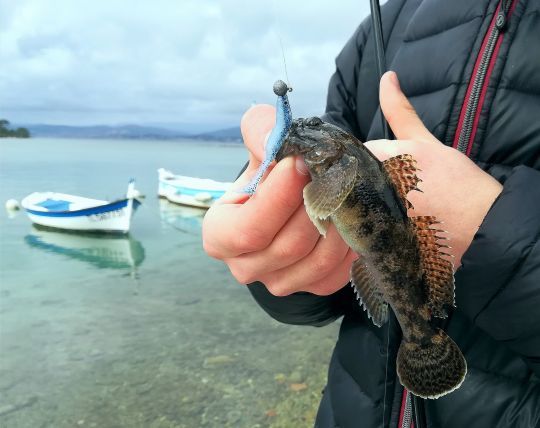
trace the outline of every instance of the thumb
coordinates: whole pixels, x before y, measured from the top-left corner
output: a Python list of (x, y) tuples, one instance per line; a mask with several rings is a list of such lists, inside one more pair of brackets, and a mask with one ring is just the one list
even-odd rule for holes
[(272, 105), (263, 104), (254, 106), (247, 110), (244, 114), (241, 120), (241, 131), (244, 143), (250, 154), (250, 164), (258, 165), (264, 158), (264, 147), (269, 134), (274, 126), (275, 118), (275, 109)]
[(380, 83), (380, 89), (379, 93), (381, 109), (397, 139), (403, 140), (428, 141), (432, 142), (438, 141), (427, 129), (417, 114), (415, 110), (401, 90), (397, 76), (395, 72), (389, 71), (382, 76)]
[(244, 144), (248, 150), (249, 154), (249, 162), (247, 166), (240, 176), (236, 180), (234, 185), (220, 198), (216, 201), (216, 205), (225, 204), (237, 204), (246, 202), (250, 197), (246, 194), (238, 190), (247, 184), (252, 176), (258, 168), (264, 158), (264, 147), (267, 139), (274, 125), (275, 117), (275, 108), (270, 105), (262, 104), (253, 106), (245, 112), (241, 120), (241, 131)]

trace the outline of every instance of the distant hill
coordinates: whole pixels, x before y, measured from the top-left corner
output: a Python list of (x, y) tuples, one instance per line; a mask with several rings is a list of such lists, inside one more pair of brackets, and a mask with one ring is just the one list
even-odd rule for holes
[(210, 140), (229, 141), (241, 141), (242, 137), (240, 127), (233, 127), (220, 130), (193, 135), (190, 137), (197, 138)]
[(109, 126), (105, 125), (83, 126), (49, 125), (41, 124), (24, 125), (31, 132), (32, 136), (37, 137), (72, 138), (105, 139), (113, 138), (124, 139), (195, 139), (234, 142), (241, 141), (240, 127), (236, 127), (196, 134), (187, 132), (180, 130), (174, 130), (158, 127), (135, 125), (127, 125)]

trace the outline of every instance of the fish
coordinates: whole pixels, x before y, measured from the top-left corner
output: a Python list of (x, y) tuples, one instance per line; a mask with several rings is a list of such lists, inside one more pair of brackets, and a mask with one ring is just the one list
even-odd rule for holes
[(274, 160), (277, 153), (281, 147), (288, 131), (292, 123), (292, 114), (290, 104), (286, 93), (292, 90), (286, 83), (281, 80), (277, 80), (273, 86), (273, 92), (277, 95), (276, 108), (276, 117), (275, 124), (271, 132), (265, 147), (265, 155), (263, 160), (256, 173), (252, 178), (247, 185), (242, 188), (239, 192), (252, 196), (255, 192), (262, 177)]
[(351, 266), (351, 282), (360, 303), (373, 323), (380, 327), (389, 320), (389, 305), (395, 314), (403, 333), (396, 360), (397, 373), (401, 384), (417, 397), (433, 399), (443, 396), (460, 387), (467, 373), (467, 363), (457, 344), (441, 329), (435, 326), (435, 318), (447, 318), (448, 309), (455, 306), (453, 266), (450, 255), (443, 251), (448, 247), (437, 220), (434, 216), (407, 217), (407, 209), (413, 205), (406, 198), (408, 191), (419, 190), (416, 162), (411, 155), (403, 154), (381, 162), (356, 138), (339, 128), (316, 117), (294, 120), (276, 157), (277, 161), (289, 156), (302, 156), (312, 180), (302, 189), (306, 214), (324, 237), (330, 224), (334, 225), (341, 237), (359, 257)]

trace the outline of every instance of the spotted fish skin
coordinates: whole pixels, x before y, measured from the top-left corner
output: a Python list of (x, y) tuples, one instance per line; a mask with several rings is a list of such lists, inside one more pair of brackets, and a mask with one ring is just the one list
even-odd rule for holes
[(292, 122), (292, 114), (287, 94), (290, 89), (283, 81), (279, 80), (274, 83), (274, 92), (277, 96), (276, 107), (276, 120), (265, 147), (265, 156), (255, 175), (245, 187), (240, 191), (251, 196), (255, 193), (257, 187), (265, 172), (275, 159), (278, 152), (281, 147)]
[[(361, 302), (376, 325), (382, 325), (388, 319), (388, 304), (392, 308), (403, 332), (403, 339), (397, 356), (397, 370), (402, 384), (414, 394), (426, 398), (437, 398), (459, 387), (466, 374), (466, 362), (459, 348), (444, 332), (432, 326), (433, 313), (444, 313), (443, 304), (453, 304), (453, 278), (450, 264), (438, 254), (428, 218), (413, 221), (407, 216), (406, 201), (399, 192), (400, 186), (380, 161), (355, 138), (337, 127), (323, 122), (318, 118), (294, 120), (276, 160), (292, 155), (302, 155), (313, 180), (304, 189), (304, 201), (308, 215), (323, 236), (329, 224), (333, 224), (346, 243), (361, 256), (351, 268), (351, 278)], [(412, 175), (399, 172), (401, 160), (405, 167), (413, 161), (405, 155), (390, 165), (399, 168), (392, 171), (406, 183), (411, 180)], [(445, 294), (442, 289), (451, 290)]]

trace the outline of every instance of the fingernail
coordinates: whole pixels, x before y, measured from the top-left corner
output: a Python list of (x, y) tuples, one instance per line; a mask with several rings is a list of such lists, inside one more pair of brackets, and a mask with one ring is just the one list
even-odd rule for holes
[(401, 90), (400, 87), (399, 81), (396, 73), (392, 71), (388, 71), (389, 79), (392, 84), (397, 90)]
[(268, 132), (264, 138), (263, 147), (264, 150), (266, 150), (266, 148), (271, 132), (272, 131)]
[(302, 175), (308, 175), (309, 172), (307, 167), (305, 164), (304, 160), (300, 157), (296, 157), (295, 162), (295, 166), (297, 171)]

